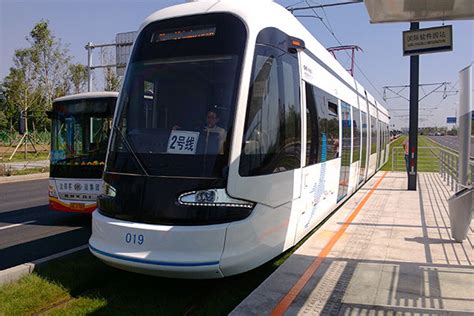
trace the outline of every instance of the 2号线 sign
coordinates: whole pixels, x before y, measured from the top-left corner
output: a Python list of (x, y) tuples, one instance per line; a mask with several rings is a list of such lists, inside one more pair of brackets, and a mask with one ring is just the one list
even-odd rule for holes
[(447, 51), (452, 51), (453, 44), (452, 29), (452, 25), (447, 26), (428, 28), (417, 30), (403, 31), (403, 55), (405, 56)]

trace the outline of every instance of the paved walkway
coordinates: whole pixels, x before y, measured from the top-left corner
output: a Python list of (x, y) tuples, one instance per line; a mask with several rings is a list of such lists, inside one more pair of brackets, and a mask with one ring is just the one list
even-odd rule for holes
[[(437, 173), (419, 173), (418, 191), (406, 191), (406, 173), (389, 173), (379, 172), (297, 250), (291, 257), (240, 304), (231, 315), (409, 315), (474, 315), (474, 276), (473, 239), (474, 226), (471, 222), (469, 236), (462, 244), (454, 242), (450, 236), (447, 200), (451, 193)], [(378, 188), (371, 190), (378, 181)]]

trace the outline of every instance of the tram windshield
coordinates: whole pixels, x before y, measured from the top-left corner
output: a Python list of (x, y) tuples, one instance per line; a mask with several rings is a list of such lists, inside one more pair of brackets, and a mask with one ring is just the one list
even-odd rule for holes
[(97, 99), (90, 98), (58, 102), (53, 105), (53, 111), (49, 113), (52, 120), (51, 145), (51, 161), (52, 173), (59, 177), (59, 173), (70, 176), (71, 167), (78, 167), (99, 166), (103, 167), (105, 160), (108, 140), (116, 98), (103, 98)]
[(224, 177), (228, 166), (230, 139), (233, 125), (236, 95), (240, 76), (240, 69), (245, 41), (245, 26), (236, 18), (226, 14), (210, 14), (155, 22), (144, 29), (138, 38), (127, 73), (119, 102), (118, 117), (116, 121), (106, 171), (133, 174), (147, 174), (155, 176), (205, 177)]

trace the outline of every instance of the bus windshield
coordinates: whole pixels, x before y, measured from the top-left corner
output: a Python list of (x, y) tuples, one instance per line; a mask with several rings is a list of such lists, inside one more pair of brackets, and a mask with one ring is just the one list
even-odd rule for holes
[(116, 125), (107, 164), (106, 171), (133, 174), (147, 174), (155, 176), (203, 177), (224, 177), (228, 166), (230, 139), (234, 119), (235, 103), (240, 75), (240, 70), (245, 42), (245, 26), (236, 18), (226, 14), (211, 14), (209, 15), (188, 17), (156, 22), (146, 27), (138, 37), (124, 83), (118, 107)]
[(52, 122), (51, 155), (51, 166), (81, 166), (104, 165), (114, 106), (116, 98), (101, 98), (99, 99), (92, 99), (74, 100), (59, 102), (54, 104), (51, 114)]

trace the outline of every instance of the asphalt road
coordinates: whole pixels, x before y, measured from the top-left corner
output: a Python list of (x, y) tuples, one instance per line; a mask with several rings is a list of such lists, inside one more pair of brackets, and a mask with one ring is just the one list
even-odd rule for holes
[[(459, 141), (457, 136), (429, 136), (429, 138), (435, 141), (444, 146), (448, 147), (457, 151), (459, 151), (460, 145)], [(470, 156), (474, 158), (474, 140), (471, 136), (471, 141)]]
[(0, 184), (0, 270), (45, 257), (56, 253), (86, 244), (91, 233), (91, 219), (90, 215), (57, 212), (48, 209), (48, 179)]

